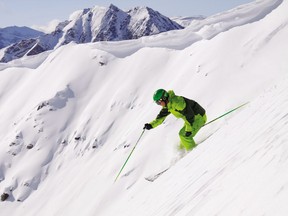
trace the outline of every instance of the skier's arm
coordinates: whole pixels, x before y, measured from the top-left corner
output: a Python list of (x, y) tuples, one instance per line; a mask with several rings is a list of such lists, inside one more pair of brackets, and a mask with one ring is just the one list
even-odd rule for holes
[(149, 123), (154, 128), (158, 126), (163, 123), (163, 122), (170, 113), (167, 108), (162, 108), (162, 109), (158, 115), (157, 115), (156, 119)]

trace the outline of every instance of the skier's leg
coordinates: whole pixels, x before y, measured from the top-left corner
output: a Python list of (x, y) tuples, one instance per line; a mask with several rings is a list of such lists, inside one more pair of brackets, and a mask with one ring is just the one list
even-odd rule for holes
[(180, 145), (180, 149), (186, 148), (185, 149), (188, 151), (192, 150), (196, 145), (196, 144), (193, 138), (205, 123), (206, 123), (207, 119), (206, 115), (202, 116), (198, 114), (198, 115), (195, 116), (194, 122), (192, 126), (192, 133), (190, 136), (186, 137), (185, 134), (186, 133), (185, 128), (185, 124), (184, 126), (179, 132), (179, 136), (181, 141)]
[(186, 131), (185, 130), (185, 125), (179, 132), (179, 136), (181, 141), (180, 144), (180, 149), (186, 148), (185, 149), (188, 151), (192, 150), (196, 145), (195, 141), (194, 140), (192, 135), (191, 135), (187, 137), (185, 135)]

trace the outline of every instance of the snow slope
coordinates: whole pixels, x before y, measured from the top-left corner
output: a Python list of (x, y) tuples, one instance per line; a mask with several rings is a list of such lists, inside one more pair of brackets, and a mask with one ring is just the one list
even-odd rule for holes
[[(288, 1), (264, 0), (242, 6), (230, 11), (200, 20), (181, 30), (124, 42), (101, 42), (79, 45), (71, 43), (52, 52), (0, 65), (0, 193), (6, 192), (10, 195), (7, 201), (0, 203), (1, 215), (39, 215), (43, 216), (60, 215), (106, 216), (119, 215), (171, 216), (194, 215), (254, 215), (286, 216), (288, 212), (286, 201), (288, 197), (288, 138), (287, 134), (288, 124), (288, 85), (287, 66), (288, 46), (286, 42), (288, 34)], [(179, 142), (178, 131), (184, 123), (169, 116), (163, 125), (145, 133), (116, 184), (114, 179), (142, 131), (143, 125), (156, 117), (160, 108), (152, 102), (152, 95), (157, 88), (174, 89), (175, 93), (194, 99), (205, 107), (209, 120), (245, 102), (250, 101), (244, 108), (202, 129), (196, 137), (197, 142), (211, 136), (153, 183), (147, 182), (144, 178), (165, 168), (176, 161), (181, 153), (176, 149)]]

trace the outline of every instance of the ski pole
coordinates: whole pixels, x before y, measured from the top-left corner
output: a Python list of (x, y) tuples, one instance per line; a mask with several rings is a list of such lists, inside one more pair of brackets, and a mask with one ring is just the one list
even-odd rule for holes
[(203, 125), (204, 126), (205, 126), (223, 117), (236, 110), (248, 104), (250, 102), (247, 102), (231, 110), (216, 118)]
[(145, 131), (145, 129), (143, 129), (143, 130), (135, 145), (131, 151), (125, 162), (121, 168), (119, 172), (114, 181), (115, 182), (116, 182), (122, 171), (127, 163), (129, 159), (136, 147), (139, 142)]

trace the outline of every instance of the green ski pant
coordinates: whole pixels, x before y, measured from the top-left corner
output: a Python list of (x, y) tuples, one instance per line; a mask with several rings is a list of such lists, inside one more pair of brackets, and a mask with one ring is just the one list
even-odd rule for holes
[(179, 131), (180, 141), (181, 139), (180, 145), (180, 149), (186, 148), (185, 149), (188, 151), (192, 150), (196, 145), (196, 144), (193, 138), (204, 124), (206, 123), (207, 119), (206, 113), (204, 116), (202, 116), (199, 114), (197, 114), (194, 119), (194, 121), (192, 127), (192, 133), (190, 136), (186, 137), (185, 134), (186, 133), (185, 128), (185, 124), (184, 127)]

